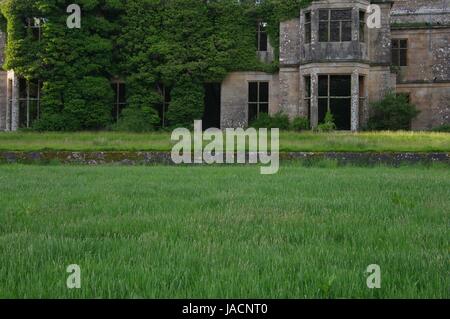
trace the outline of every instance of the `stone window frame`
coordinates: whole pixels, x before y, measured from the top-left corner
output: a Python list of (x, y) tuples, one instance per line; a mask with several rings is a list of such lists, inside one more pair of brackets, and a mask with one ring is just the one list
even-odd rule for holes
[[(345, 99), (350, 100), (350, 104), (352, 99), (352, 87), (351, 89), (352, 81), (352, 74), (336, 73), (338, 74), (329, 74), (331, 73), (323, 74), (319, 73), (317, 77), (318, 81), (318, 85), (320, 88), (320, 78), (324, 76), (328, 77), (327, 78), (327, 96), (321, 96), (320, 93), (320, 89), (318, 89), (317, 94), (317, 100), (319, 105), (321, 100), (327, 99), (327, 112), (331, 112), (331, 100), (334, 99), (340, 99), (344, 100)], [(331, 77), (333, 76), (348, 76), (350, 83), (350, 95), (348, 96), (332, 96), (331, 93)], [(351, 104), (350, 105), (350, 112), (351, 110)], [(319, 118), (319, 122), (320, 124), (320, 120)]]
[[(126, 84), (124, 81), (120, 80), (115, 80), (110, 83), (113, 87), (114, 93), (115, 100), (114, 98), (113, 111), (113, 117), (116, 122), (119, 121), (122, 110), (126, 107), (127, 103), (126, 98)], [(123, 88), (123, 95), (122, 95), (120, 89), (121, 85)], [(121, 95), (123, 98), (124, 99), (121, 99)]]
[[(39, 120), (40, 116), (41, 106), (40, 108), (41, 98), (41, 93), (43, 82), (40, 80), (28, 80), (22, 77), (18, 77), (19, 85), (19, 93), (18, 100), (19, 116), (19, 120), (18, 124), (20, 128), (30, 128), (34, 122), (34, 121)], [(23, 116), (21, 113), (21, 109), (25, 109), (26, 114), (26, 118), (25, 123), (21, 124), (21, 117)], [(36, 96), (32, 96), (30, 89), (30, 84), (34, 84), (36, 87)], [(31, 105), (33, 102), (36, 103), (35, 117), (31, 113)], [(20, 86), (21, 83), (25, 83), (26, 87), (23, 92)], [(12, 104), (12, 99), (8, 103)], [(21, 95), (22, 92), (25, 95)], [(21, 107), (25, 104), (23, 108)]]
[[(353, 23), (352, 16), (353, 8), (349, 7), (350, 8), (322, 8), (318, 9), (319, 20), (318, 25), (318, 38), (320, 43), (337, 43), (350, 42), (352, 41)], [(349, 11), (350, 15), (349, 19), (339, 20), (332, 20), (332, 11)], [(331, 38), (331, 26), (332, 22), (339, 22), (339, 41), (332, 41)], [(325, 41), (321, 38), (321, 34), (320, 29), (321, 23), (327, 22), (327, 40)], [(350, 31), (348, 35), (348, 40), (343, 40), (343, 23), (350, 23)], [(328, 16), (326, 20), (321, 19), (321, 12), (325, 12), (323, 11), (328, 11)]]
[[(259, 118), (260, 114), (264, 113), (269, 114), (270, 106), (270, 81), (267, 81), (262, 80), (258, 81), (248, 81), (248, 121), (249, 123), (254, 120)], [(266, 84), (267, 86), (267, 101), (261, 101), (261, 84)], [(251, 101), (251, 87), (252, 83), (257, 85), (256, 101)], [(250, 110), (252, 106), (256, 106), (256, 116), (252, 119)], [(267, 112), (265, 112), (261, 111), (261, 106), (263, 105), (267, 106)]]
[(258, 21), (257, 26), (256, 38), (257, 52), (267, 52), (269, 47), (268, 42), (268, 40), (267, 23), (263, 21)]
[[(391, 50), (392, 56), (392, 65), (400, 67), (404, 67), (408, 66), (409, 62), (408, 55), (409, 44), (409, 40), (406, 38), (396, 38), (391, 40), (392, 44)], [(406, 45), (402, 46), (402, 42), (406, 43)], [(402, 54), (404, 54), (404, 59), (402, 59)], [(402, 64), (402, 60), (404, 60), (405, 64)], [(397, 43), (397, 46), (395, 46), (395, 43)], [(396, 56), (396, 59), (393, 58)]]

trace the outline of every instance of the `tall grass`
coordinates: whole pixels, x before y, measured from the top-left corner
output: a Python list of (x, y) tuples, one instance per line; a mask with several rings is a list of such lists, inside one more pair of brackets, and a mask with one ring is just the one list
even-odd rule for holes
[[(450, 198), (450, 171), (444, 168), (403, 167), (398, 169), (381, 167), (372, 168), (338, 167), (331, 166), (307, 168), (294, 165), (283, 166), (279, 174), (272, 176), (261, 176), (257, 167), (103, 167), (19, 166), (0, 166), (0, 298), (62, 298), (123, 298), (397, 298), (449, 298), (448, 253)], [(367, 289), (365, 272), (369, 264), (380, 264), (382, 272), (382, 289), (374, 290)], [(81, 268), (82, 290), (66, 289), (66, 266), (77, 263)]]
[[(307, 151), (316, 152), (327, 151), (350, 152), (395, 152), (450, 152), (450, 133), (406, 132), (346, 133), (342, 132), (330, 133), (305, 133), (281, 132), (280, 139), (280, 145), (281, 151)], [(170, 139), (171, 133), (156, 133), (144, 134), (111, 132), (53, 133), (24, 133), (0, 133), (0, 151), (42, 151), (46, 150), (59, 151), (170, 151), (173, 144)]]

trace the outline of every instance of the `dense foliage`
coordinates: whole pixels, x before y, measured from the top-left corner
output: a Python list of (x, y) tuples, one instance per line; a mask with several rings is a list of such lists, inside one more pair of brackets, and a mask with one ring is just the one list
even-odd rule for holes
[[(81, 29), (67, 29), (66, 20), (69, 15), (66, 10), (73, 0), (4, 0), (1, 4), (2, 19), (0, 23), (8, 31), (8, 41), (5, 69), (14, 69), (17, 74), (28, 79), (39, 79), (43, 82), (42, 113), (36, 127), (43, 130), (68, 130), (101, 129), (112, 123), (113, 92), (110, 85), (111, 78), (121, 78), (127, 82), (127, 103), (130, 110), (124, 113), (125, 122), (131, 123), (143, 113), (152, 120), (146, 129), (155, 127), (154, 118), (159, 116), (155, 110), (162, 101), (162, 88), (173, 89), (174, 97), (169, 107), (168, 117), (170, 126), (184, 125), (202, 116), (203, 94), (201, 85), (206, 82), (220, 82), (231, 71), (255, 70), (273, 72), (277, 70), (277, 62), (267, 65), (259, 61), (256, 54), (255, 31), (258, 21), (268, 21), (268, 34), (278, 56), (279, 22), (299, 15), (300, 7), (310, 0), (267, 0), (257, 6), (254, 0), (219, 0), (211, 1), (189, 0), (78, 0), (82, 10)], [(37, 18), (45, 18), (40, 39), (27, 26), (27, 20)]]
[(297, 131), (305, 131), (310, 129), (310, 122), (308, 118), (309, 117), (297, 117), (293, 119), (291, 126), (292, 130)]
[(368, 121), (368, 130), (411, 130), (411, 121), (421, 112), (417, 110), (416, 106), (411, 104), (406, 96), (402, 94), (397, 95), (394, 93), (390, 93), (382, 100), (372, 104), (371, 108), (373, 112)]
[(250, 126), (257, 129), (266, 128), (268, 129), (277, 128), (281, 130), (288, 130), (291, 128), (290, 123), (289, 116), (281, 112), (278, 112), (277, 114), (271, 115), (263, 113), (256, 119), (250, 123)]

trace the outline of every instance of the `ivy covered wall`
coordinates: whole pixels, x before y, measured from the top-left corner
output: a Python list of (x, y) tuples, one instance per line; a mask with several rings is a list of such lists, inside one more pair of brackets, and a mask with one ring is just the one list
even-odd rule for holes
[[(5, 69), (13, 69), (18, 75), (28, 79), (38, 79), (43, 82), (40, 120), (35, 123), (35, 128), (43, 130), (89, 130), (106, 128), (113, 123), (112, 110), (114, 93), (110, 84), (111, 79), (118, 78), (125, 80), (127, 85), (127, 109), (121, 121), (146, 121), (142, 124), (149, 129), (157, 129), (160, 121), (156, 108), (163, 100), (163, 88), (171, 88), (172, 98), (167, 115), (170, 126), (187, 126), (203, 114), (204, 82), (221, 82), (230, 71), (253, 71), (276, 72), (278, 62), (268, 65), (259, 61), (256, 54), (255, 32), (258, 21), (268, 22), (268, 32), (277, 57), (279, 37), (279, 22), (298, 16), (300, 8), (311, 0), (266, 0), (258, 6), (254, 0), (132, 0), (77, 0), (82, 12), (81, 29), (69, 29), (65, 23), (69, 14), (65, 11), (74, 0), (3, 0), (0, 5), (2, 16), (1, 24), (8, 34)], [(26, 27), (29, 19), (45, 18), (38, 40), (34, 31)]]

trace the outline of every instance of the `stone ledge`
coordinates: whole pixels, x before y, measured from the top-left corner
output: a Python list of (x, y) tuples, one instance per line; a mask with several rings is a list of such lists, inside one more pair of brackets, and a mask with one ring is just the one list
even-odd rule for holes
[[(106, 165), (110, 164), (123, 165), (149, 165), (153, 164), (174, 165), (172, 161), (170, 152), (66, 152), (58, 152), (47, 151), (43, 152), (0, 152), (0, 164), (39, 164), (92, 165)], [(443, 152), (439, 153), (397, 152), (280, 152), (280, 161), (300, 161), (313, 163), (317, 161), (328, 160), (332, 160), (336, 161), (340, 164), (373, 165), (383, 164), (396, 166), (406, 164), (419, 164), (442, 163), (450, 166), (450, 153)]]

